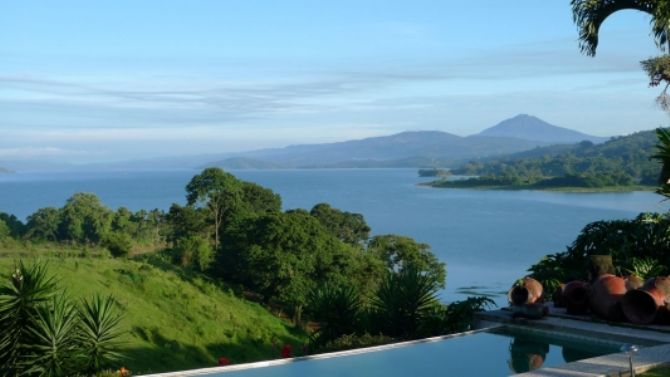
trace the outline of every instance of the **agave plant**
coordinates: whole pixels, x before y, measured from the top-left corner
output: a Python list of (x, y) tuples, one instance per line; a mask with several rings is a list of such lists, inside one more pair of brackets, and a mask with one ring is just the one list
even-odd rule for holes
[(312, 319), (318, 321), (319, 327), (317, 331), (313, 334), (312, 343), (316, 346), (321, 346), (344, 335), (349, 335), (355, 333), (359, 324), (362, 311), (362, 307), (360, 295), (357, 290), (352, 287), (327, 284), (323, 287), (312, 292), (308, 299), (308, 313)]
[(46, 266), (41, 263), (36, 263), (31, 266), (26, 266), (23, 262), (19, 262), (8, 282), (0, 287), (0, 337), (0, 375), (7, 375), (18, 374), (21, 370), (22, 354), (23, 350), (22, 345), (29, 337), (30, 329), (41, 305), (45, 304), (56, 292), (55, 279), (47, 274)]
[(82, 349), (85, 362), (85, 370), (90, 373), (100, 370), (111, 362), (119, 359), (122, 357), (116, 350), (118, 346), (118, 339), (122, 332), (120, 324), (122, 319), (121, 314), (116, 310), (115, 301), (111, 296), (104, 297), (97, 295), (90, 300), (84, 300), (80, 314), (81, 324), (79, 341)]
[(376, 296), (373, 300), (373, 304), (382, 332), (391, 336), (399, 336), (407, 338), (411, 338), (416, 336), (421, 325), (422, 320), (431, 315), (435, 306), (439, 304), (437, 297), (437, 283), (429, 276), (411, 268), (405, 268), (395, 273), (389, 273), (381, 284)]
[(37, 263), (29, 267), (20, 262), (8, 283), (0, 287), (0, 369), (0, 376), (44, 376), (53, 377), (96, 374), (108, 362), (116, 359), (119, 355), (115, 350), (120, 332), (120, 315), (115, 311), (113, 298), (96, 296), (90, 301), (84, 301), (80, 309), (62, 293), (56, 296), (57, 289), (53, 278), (48, 275), (45, 264)]
[(61, 377), (73, 375), (80, 363), (82, 354), (80, 345), (78, 340), (79, 324), (78, 312), (72, 302), (62, 295), (53, 298), (48, 305), (41, 306), (37, 309), (34, 321), (30, 326), (28, 334), (28, 342), (22, 346), (27, 355), (22, 363), (27, 367), (26, 374), (50, 377)]

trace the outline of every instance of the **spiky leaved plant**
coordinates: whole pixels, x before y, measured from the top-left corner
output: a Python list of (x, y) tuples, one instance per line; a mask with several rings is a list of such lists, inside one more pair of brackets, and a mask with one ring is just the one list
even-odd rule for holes
[(76, 375), (79, 370), (83, 356), (78, 337), (80, 323), (77, 309), (67, 297), (59, 295), (52, 298), (48, 304), (37, 307), (36, 316), (28, 331), (28, 342), (21, 347), (26, 351), (25, 360), (20, 362), (27, 367), (25, 374), (49, 377), (62, 377)]
[(314, 346), (319, 347), (344, 335), (350, 335), (356, 332), (361, 320), (362, 308), (361, 296), (357, 290), (349, 286), (327, 284), (324, 286), (315, 290), (309, 295), (307, 309), (310, 318), (318, 322), (319, 326), (318, 330), (312, 336), (311, 341)]
[(80, 311), (81, 326), (80, 327), (80, 344), (85, 362), (84, 368), (87, 373), (94, 373), (109, 365), (109, 363), (120, 359), (121, 355), (116, 350), (119, 344), (118, 338), (123, 333), (120, 324), (122, 319), (122, 315), (116, 308), (116, 303), (113, 297), (96, 295), (90, 300), (85, 300)]
[(48, 275), (45, 264), (37, 263), (27, 267), (21, 260), (16, 267), (10, 279), (0, 287), (0, 338), (0, 375), (16, 375), (22, 372), (24, 358), (26, 351), (25, 345), (30, 337), (30, 329), (38, 313), (39, 307), (45, 303), (54, 295), (56, 288), (54, 278)]

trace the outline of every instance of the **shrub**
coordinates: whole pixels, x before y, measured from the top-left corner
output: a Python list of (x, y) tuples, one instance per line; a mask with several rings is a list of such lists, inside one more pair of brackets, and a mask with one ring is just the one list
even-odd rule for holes
[(115, 232), (108, 234), (105, 240), (105, 246), (110, 252), (114, 257), (125, 257), (129, 255), (132, 250), (133, 246), (133, 242), (129, 235), (122, 233)]
[(210, 242), (201, 236), (187, 236), (177, 240), (175, 247), (175, 256), (179, 264), (184, 267), (192, 267), (201, 271), (206, 271), (210, 266), (214, 259), (214, 252), (210, 243)]

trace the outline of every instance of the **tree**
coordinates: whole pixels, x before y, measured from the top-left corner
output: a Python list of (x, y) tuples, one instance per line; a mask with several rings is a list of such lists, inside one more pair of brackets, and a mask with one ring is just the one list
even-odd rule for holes
[(219, 168), (207, 168), (200, 174), (193, 177), (186, 187), (187, 195), (187, 201), (190, 206), (198, 205), (206, 207), (210, 212), (214, 228), (214, 245), (218, 250), (219, 242), (219, 234), (223, 224), (226, 215), (239, 205), (243, 195), (242, 186), (238, 180), (232, 175)]
[(332, 234), (342, 241), (352, 245), (358, 245), (369, 238), (370, 228), (365, 221), (362, 215), (357, 213), (344, 212), (338, 209), (332, 208), (328, 203), (319, 203), (313, 207), (310, 213), (313, 216)]
[(444, 287), (446, 276), (445, 264), (439, 261), (436, 257), (430, 250), (430, 246), (426, 244), (417, 242), (411, 238), (397, 235), (383, 235), (372, 238), (368, 244), (368, 252), (376, 256), (384, 262), (388, 270), (394, 272), (399, 272), (405, 269), (409, 268), (419, 272), (424, 273), (439, 287)]
[(6, 213), (0, 212), (0, 220), (4, 221), (8, 228), (10, 232), (10, 236), (16, 238), (20, 238), (24, 234), (25, 228), (24, 224), (14, 215), (11, 215)]
[(571, 0), (574, 21), (578, 27), (579, 31), (580, 49), (586, 54), (590, 56), (595, 56), (599, 40), (599, 31), (602, 24), (609, 16), (619, 11), (626, 10), (636, 10), (648, 13), (652, 16), (651, 24), (655, 40), (660, 49), (668, 40), (668, 28), (670, 24), (670, 1), (666, 0)]
[(104, 239), (110, 229), (112, 217), (112, 212), (100, 202), (99, 198), (95, 194), (89, 193), (77, 193), (67, 200), (66, 204), (61, 211), (61, 221), (59, 225), (59, 239), (84, 243), (88, 243), (97, 244)]
[(189, 206), (181, 206), (173, 203), (165, 217), (168, 224), (167, 240), (175, 244), (179, 239), (191, 236), (200, 235), (207, 229), (207, 222), (208, 214), (206, 209)]
[(26, 226), (26, 237), (30, 239), (40, 239), (50, 241), (56, 241), (58, 238), (58, 231), (61, 218), (61, 211), (57, 208), (51, 207), (47, 207), (36, 210), (36, 212), (29, 216)]
[[(609, 16), (619, 11), (629, 9), (645, 12), (651, 15), (652, 32), (655, 40), (661, 50), (666, 43), (670, 44), (670, 0), (571, 0), (573, 12), (573, 18), (579, 29), (581, 51), (590, 56), (595, 56), (598, 43), (598, 35), (600, 27)], [(657, 101), (664, 110), (670, 111), (670, 97), (667, 93), (667, 89), (670, 84), (670, 56), (666, 55), (649, 59), (642, 62), (642, 66), (649, 76), (651, 86), (657, 86), (664, 80), (667, 84)], [(659, 131), (659, 140), (658, 153), (655, 157), (660, 160), (663, 165), (662, 172), (659, 178), (661, 186), (658, 192), (665, 196), (670, 198), (670, 185), (668, 185), (668, 171), (670, 171), (670, 160), (667, 153), (670, 149), (670, 139), (667, 134), (663, 138), (663, 131)], [(670, 53), (670, 45), (667, 49)]]
[(281, 200), (280, 196), (271, 190), (250, 182), (241, 182), (242, 186), (244, 209), (245, 211), (257, 214), (261, 214), (276, 213), (281, 211)]

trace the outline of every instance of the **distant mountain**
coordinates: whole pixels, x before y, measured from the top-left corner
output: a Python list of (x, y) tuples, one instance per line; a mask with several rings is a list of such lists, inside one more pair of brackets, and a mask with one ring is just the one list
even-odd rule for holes
[[(235, 157), (257, 161), (271, 162), (276, 165), (289, 168), (348, 167), (401, 167), (434, 166), (468, 158), (492, 156), (527, 150), (548, 144), (543, 142), (524, 140), (515, 138), (478, 136), (463, 137), (440, 131), (410, 131), (387, 136), (369, 138), (342, 142), (322, 144), (296, 145), (282, 148), (259, 150), (240, 154)], [(206, 165), (215, 165), (219, 162), (211, 162)]]
[(555, 144), (564, 143), (575, 143), (586, 140), (595, 143), (601, 143), (607, 141), (609, 138), (595, 136), (586, 134), (573, 130), (553, 125), (543, 120), (533, 116), (525, 114), (521, 114), (511, 118), (507, 119), (490, 128), (486, 129), (478, 134), (480, 136), (516, 138), (526, 140), (538, 141)]
[(10, 173), (11, 171), (10, 169), (2, 167), (0, 167), (0, 173)]

